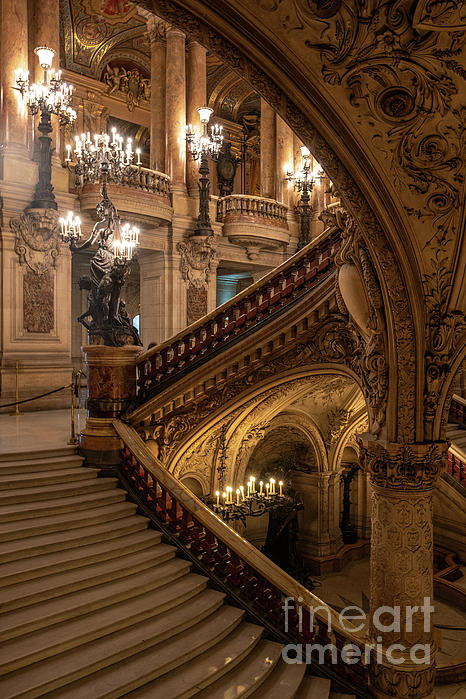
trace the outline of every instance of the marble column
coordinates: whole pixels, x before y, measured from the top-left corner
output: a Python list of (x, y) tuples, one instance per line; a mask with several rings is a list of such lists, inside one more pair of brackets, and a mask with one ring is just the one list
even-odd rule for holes
[(276, 115), (276, 172), (277, 176), (276, 185), (276, 199), (289, 207), (292, 203), (292, 196), (293, 186), (286, 178), (287, 172), (294, 171), (294, 151), (293, 132), (280, 116)]
[(166, 301), (167, 293), (167, 266), (165, 254), (161, 251), (153, 251), (141, 250), (138, 254), (138, 259), (140, 270), (140, 316), (141, 338), (145, 349), (151, 343), (159, 343), (165, 340), (168, 335), (167, 328), (169, 324), (167, 316), (169, 309)]
[[(207, 83), (206, 60), (206, 50), (201, 44), (191, 39), (188, 43), (188, 56), (187, 67), (188, 71), (187, 80), (187, 122), (192, 124), (201, 129), (197, 108), (207, 105)], [(198, 164), (190, 157), (188, 157), (187, 164), (187, 182), (189, 195), (198, 194)]]
[(162, 20), (154, 15), (150, 15), (147, 24), (151, 50), (151, 67), (150, 132), (150, 167), (160, 172), (166, 172), (166, 160), (165, 156), (166, 144), (166, 106), (165, 102), (166, 88), (166, 33), (168, 25)]
[(185, 34), (174, 27), (169, 27), (166, 34), (167, 40), (166, 63), (166, 121), (167, 149), (166, 156), (167, 172), (171, 178), (171, 187), (173, 191), (185, 192), (186, 188), (185, 179), (186, 155), (186, 109), (185, 80)]
[(275, 117), (274, 109), (261, 97), (261, 116), (260, 131), (261, 135), (260, 154), (261, 158), (260, 165), (260, 181), (261, 197), (276, 199), (276, 181), (275, 144), (276, 140)]
[(339, 525), (340, 505), (339, 472), (305, 472), (292, 472), (292, 481), (293, 487), (299, 494), (304, 505), (304, 510), (298, 514), (299, 527), (298, 542), (299, 550), (306, 562), (314, 572), (319, 573), (320, 567), (319, 558), (326, 558), (335, 555), (342, 546), (342, 539)]
[(2, 0), (0, 30), (1, 84), (2, 142), (4, 147), (26, 151), (27, 145), (28, 119), (26, 110), (21, 110), (19, 106), (18, 93), (13, 89), (16, 85), (16, 78), (15, 71), (21, 69), (24, 73), (28, 68), (28, 17), (27, 0)]
[(369, 474), (372, 488), (372, 524), (370, 590), (370, 641), (383, 647), (380, 656), (371, 653), (370, 676), (373, 694), (380, 699), (433, 697), (435, 673), (435, 650), (432, 616), (433, 605), (433, 489), (445, 462), (447, 451), (446, 444), (395, 444), (370, 441), (370, 435), (364, 435), (359, 439), (361, 466)]

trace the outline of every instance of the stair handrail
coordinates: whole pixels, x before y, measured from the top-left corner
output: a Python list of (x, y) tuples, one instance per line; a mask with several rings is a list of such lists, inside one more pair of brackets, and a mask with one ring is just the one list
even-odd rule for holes
[(147, 391), (194, 359), (233, 337), (237, 337), (271, 313), (281, 309), (333, 271), (333, 260), (340, 243), (341, 231), (338, 226), (330, 226), (324, 232), (295, 254), (256, 282), (226, 302), (184, 329), (176, 335), (142, 353), (137, 359), (138, 379), (138, 390), (145, 400)]
[[(230, 587), (245, 598), (245, 602), (253, 603), (262, 614), (265, 623), (272, 621), (281, 629), (282, 615), (282, 604), (287, 597), (293, 599), (297, 608), (299, 599), (302, 609), (301, 626), (298, 613), (290, 609), (288, 633), (289, 642), (332, 644), (340, 651), (347, 643), (361, 648), (361, 663), (348, 665), (340, 661), (337, 666), (339, 672), (362, 688), (367, 687), (366, 668), (362, 661), (367, 641), (366, 634), (356, 629), (349, 619), (345, 619), (345, 625), (341, 624), (339, 615), (328, 605), (275, 564), (228, 525), (170, 473), (147, 447), (141, 438), (131, 426), (115, 419), (112, 424), (123, 443), (121, 470), (124, 485), (129, 485), (137, 500), (152, 512), (177, 535), (177, 540), (186, 545), (199, 561), (207, 563), (208, 571), (227, 580)], [(309, 609), (314, 609), (315, 626), (311, 631)]]

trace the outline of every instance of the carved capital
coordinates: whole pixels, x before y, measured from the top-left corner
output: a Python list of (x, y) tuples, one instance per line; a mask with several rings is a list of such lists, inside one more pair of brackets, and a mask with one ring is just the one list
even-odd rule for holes
[(147, 33), (151, 44), (153, 43), (162, 42), (166, 41), (166, 35), (167, 31), (170, 26), (169, 24), (155, 15), (149, 15), (147, 22)]
[(18, 218), (10, 220), (10, 227), (15, 235), (15, 251), (19, 256), (21, 264), (26, 264), (30, 269), (38, 274), (42, 274), (55, 266), (59, 251), (58, 215), (57, 211), (49, 209), (31, 210), (24, 213)]
[(365, 471), (369, 473), (372, 486), (398, 491), (405, 491), (412, 492), (430, 490), (434, 487), (436, 481), (441, 474), (446, 462), (448, 447), (447, 442), (440, 442), (412, 444), (385, 443), (383, 442), (371, 441), (369, 435), (362, 435), (356, 438), (359, 446), (361, 465)]
[(180, 268), (184, 281), (188, 284), (193, 284), (196, 288), (207, 287), (209, 280), (209, 275), (213, 272), (217, 260), (215, 247), (211, 238), (198, 238), (192, 237), (186, 241), (182, 241), (177, 244), (177, 249), (181, 256)]

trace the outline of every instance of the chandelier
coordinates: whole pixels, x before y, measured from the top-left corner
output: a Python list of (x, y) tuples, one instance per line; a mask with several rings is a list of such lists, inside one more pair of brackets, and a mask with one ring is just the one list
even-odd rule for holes
[(203, 128), (201, 133), (190, 123), (186, 128), (186, 134), (188, 149), (194, 160), (197, 160), (203, 156), (210, 157), (214, 160), (218, 158), (223, 141), (223, 126), (214, 123), (211, 127), (211, 134), (208, 133), (208, 126), (213, 110), (207, 107), (199, 107), (198, 111)]
[(77, 319), (89, 330), (89, 343), (117, 346), (128, 344), (142, 345), (139, 334), (128, 315), (125, 303), (119, 296), (129, 273), (134, 252), (139, 242), (139, 229), (129, 223), (121, 224), (118, 212), (108, 195), (107, 185), (110, 181), (118, 183), (138, 172), (141, 164), (139, 148), (136, 152), (137, 163), (133, 165), (134, 155), (130, 139), (123, 145), (123, 139), (112, 129), (112, 138), (107, 134), (95, 134), (92, 139), (89, 133), (76, 137), (73, 161), (71, 155), (71, 145), (67, 145), (64, 166), (75, 173), (77, 187), (81, 189), (86, 182), (101, 185), (101, 199), (96, 208), (97, 220), (87, 240), (81, 242), (81, 221), (70, 211), (67, 218), (60, 218), (61, 239), (69, 245), (72, 252), (81, 251), (97, 244), (97, 251), (90, 261), (90, 274), (80, 278), (80, 288), (88, 290), (88, 310)]
[(35, 189), (34, 199), (29, 208), (34, 209), (58, 209), (53, 190), (51, 157), (52, 153), (52, 141), (51, 134), (53, 130), (51, 119), (52, 115), (57, 115), (60, 125), (67, 125), (76, 119), (76, 112), (71, 106), (73, 87), (62, 80), (61, 71), (55, 72), (51, 67), (55, 53), (53, 49), (44, 46), (34, 49), (43, 72), (43, 82), (38, 84), (29, 82), (29, 76), (28, 71), (16, 70), (16, 90), (20, 92), (22, 105), (26, 105), (32, 115), (40, 114), (38, 129), (40, 134), (39, 139), (38, 182)]
[(198, 110), (202, 127), (202, 133), (191, 124), (187, 125), (186, 130), (187, 149), (195, 161), (200, 160), (199, 172), (201, 176), (198, 183), (199, 191), (199, 213), (197, 221), (197, 226), (193, 234), (196, 236), (213, 236), (213, 231), (210, 220), (209, 209), (210, 183), (208, 178), (209, 172), (209, 157), (216, 161), (219, 156), (223, 141), (222, 126), (217, 124), (212, 125), (210, 134), (209, 136), (208, 125), (213, 110), (207, 107), (200, 107)]
[(242, 484), (237, 488), (235, 495), (231, 486), (227, 486), (224, 492), (216, 491), (215, 498), (208, 496), (203, 500), (215, 513), (220, 515), (227, 523), (231, 520), (239, 520), (246, 524), (246, 517), (256, 517), (261, 516), (273, 510), (282, 509), (290, 511), (303, 508), (294, 498), (283, 493), (283, 481), (278, 481), (278, 493), (276, 480), (272, 477), (268, 482), (260, 481), (256, 486), (256, 478), (251, 476), (246, 488)]
[(20, 70), (16, 72), (16, 82), (23, 101), (27, 106), (32, 115), (48, 113), (58, 116), (60, 125), (66, 125), (76, 119), (76, 112), (71, 106), (73, 87), (62, 80), (61, 71), (55, 72), (51, 67), (55, 53), (53, 49), (44, 46), (35, 48), (34, 52), (38, 57), (40, 65), (43, 70), (43, 82), (30, 84), (28, 70), (24, 73)]
[[(92, 138), (89, 132), (85, 133), (75, 137), (74, 159), (71, 155), (72, 148), (69, 143), (66, 147), (66, 155), (64, 165), (74, 172), (76, 179), (76, 186), (80, 188), (87, 182), (94, 184), (110, 180), (117, 184), (135, 177), (140, 170), (141, 164), (140, 151), (139, 147), (134, 153), (132, 146), (132, 141), (129, 137), (123, 146), (123, 139), (113, 127), (111, 138), (109, 134), (94, 134)], [(135, 154), (138, 158), (134, 164)]]
[(311, 168), (311, 155), (309, 150), (306, 146), (302, 146), (301, 150), (303, 161), (302, 169), (295, 173), (288, 171), (286, 179), (293, 183), (295, 190), (301, 193), (298, 211), (300, 219), (300, 235), (297, 248), (299, 250), (310, 242), (310, 223), (312, 208), (310, 205), (310, 195), (313, 189), (315, 182)]

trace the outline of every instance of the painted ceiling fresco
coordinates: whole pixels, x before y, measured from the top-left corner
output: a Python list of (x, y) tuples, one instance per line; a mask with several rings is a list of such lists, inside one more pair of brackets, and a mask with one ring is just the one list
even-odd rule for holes
[[(110, 70), (118, 66), (123, 67), (127, 70), (138, 69), (141, 75), (148, 78), (150, 74), (150, 46), (146, 31), (146, 20), (138, 11), (136, 4), (127, 0), (60, 0), (60, 25), (62, 48), (62, 67), (103, 81)], [(248, 83), (236, 74), (212, 53), (207, 55), (207, 76), (209, 104), (213, 107), (217, 116), (239, 123), (243, 114), (260, 113), (260, 102), (257, 95)]]
[(146, 31), (146, 24), (144, 18), (138, 14), (137, 6), (128, 0), (60, 0), (60, 25), (62, 48), (62, 67), (96, 78), (101, 79), (105, 66), (117, 57), (122, 65), (126, 61), (130, 64), (139, 66), (146, 71), (150, 70), (150, 49)]

